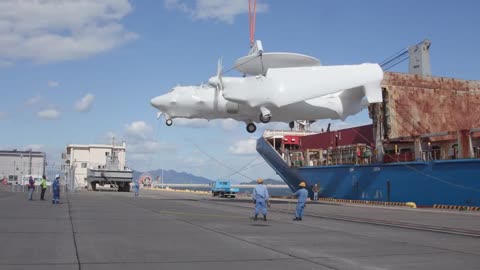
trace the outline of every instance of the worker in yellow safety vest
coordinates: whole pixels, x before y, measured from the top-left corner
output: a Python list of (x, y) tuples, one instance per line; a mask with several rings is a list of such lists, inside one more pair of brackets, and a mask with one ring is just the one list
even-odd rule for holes
[(47, 188), (47, 184), (46, 177), (47, 176), (43, 175), (40, 183), (41, 189), (41, 196), (40, 200), (45, 200), (44, 196)]

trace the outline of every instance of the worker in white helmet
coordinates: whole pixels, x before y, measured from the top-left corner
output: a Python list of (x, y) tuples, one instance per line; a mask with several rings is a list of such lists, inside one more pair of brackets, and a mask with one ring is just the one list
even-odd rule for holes
[(260, 210), (262, 211), (264, 221), (267, 221), (267, 205), (269, 204), (268, 199), (269, 201), (269, 194), (267, 188), (263, 183), (263, 179), (259, 178), (258, 180), (257, 178), (257, 185), (254, 187), (253, 192), (253, 199), (255, 206), (255, 214), (253, 219), (256, 221), (258, 217)]
[(304, 210), (308, 196), (308, 192), (306, 188), (306, 183), (302, 181), (299, 185), (301, 188), (292, 195), (299, 197), (298, 198), (296, 209), (296, 215), (294, 219), (292, 220), (297, 221), (301, 221), (304, 213)]
[(52, 200), (52, 204), (59, 204), (60, 194), (60, 176), (57, 174), (55, 177), (55, 179), (52, 184), (52, 189), (53, 195)]

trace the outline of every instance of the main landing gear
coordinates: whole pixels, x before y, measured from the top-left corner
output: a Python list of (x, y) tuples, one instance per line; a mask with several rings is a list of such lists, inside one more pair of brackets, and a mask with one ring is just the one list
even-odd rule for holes
[(260, 106), (261, 113), (259, 117), (260, 122), (265, 123), (271, 122), (270, 121), (272, 116), (270, 110), (262, 106), (261, 108)]
[(167, 119), (166, 121), (166, 125), (169, 126), (171, 126), (173, 123), (172, 119)]
[(253, 123), (248, 123), (246, 127), (246, 130), (250, 133), (254, 133), (256, 130), (257, 129), (255, 124)]

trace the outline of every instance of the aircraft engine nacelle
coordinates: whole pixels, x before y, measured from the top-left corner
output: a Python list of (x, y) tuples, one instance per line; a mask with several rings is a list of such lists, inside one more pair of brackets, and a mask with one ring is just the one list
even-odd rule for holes
[(226, 102), (225, 107), (227, 113), (230, 114), (238, 114), (239, 112), (239, 104), (234, 102)]

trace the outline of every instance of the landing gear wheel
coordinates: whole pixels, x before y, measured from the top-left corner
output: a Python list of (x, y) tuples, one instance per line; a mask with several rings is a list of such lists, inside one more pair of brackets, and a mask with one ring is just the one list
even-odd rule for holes
[(295, 123), (296, 122), (292, 121), (290, 122), (289, 123), (289, 128), (292, 129), (295, 127)]
[(174, 123), (173, 122), (171, 119), (167, 119), (166, 121), (166, 125), (169, 126), (170, 126)]
[(247, 124), (246, 129), (249, 133), (254, 133), (256, 130), (256, 125), (252, 123), (248, 123), (250, 124)]
[(259, 118), (260, 122), (265, 123), (266, 123), (270, 122), (271, 118), (271, 115), (262, 116), (264, 115), (262, 114), (260, 114)]

